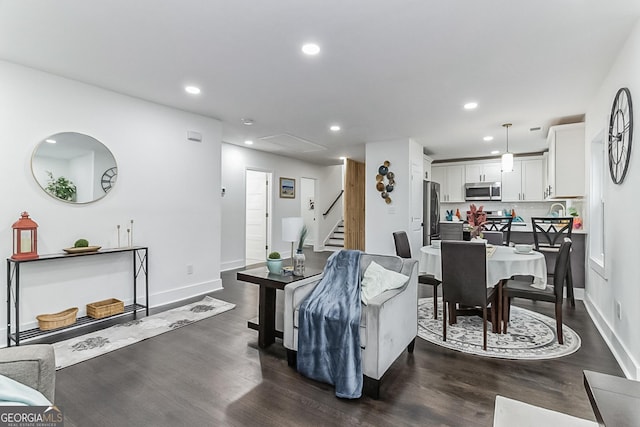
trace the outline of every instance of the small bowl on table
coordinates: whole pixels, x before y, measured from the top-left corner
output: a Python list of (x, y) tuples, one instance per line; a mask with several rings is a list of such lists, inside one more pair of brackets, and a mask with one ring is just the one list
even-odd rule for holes
[(532, 251), (533, 249), (533, 245), (529, 244), (516, 244), (514, 247), (516, 252), (521, 253), (528, 253)]
[(440, 249), (441, 247), (441, 240), (433, 240), (431, 241), (431, 245), (433, 248)]

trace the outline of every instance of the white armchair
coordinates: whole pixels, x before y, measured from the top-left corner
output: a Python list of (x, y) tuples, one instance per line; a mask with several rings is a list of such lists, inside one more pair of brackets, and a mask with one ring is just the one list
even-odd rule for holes
[[(387, 269), (401, 273), (409, 277), (408, 281), (400, 288), (386, 291), (370, 300), (368, 305), (362, 305), (360, 332), (362, 367), (364, 378), (363, 393), (376, 399), (379, 397), (379, 386), (381, 378), (387, 370), (406, 348), (411, 353), (414, 347), (417, 330), (417, 287), (418, 277), (416, 260), (404, 259), (395, 256), (375, 255), (363, 253), (360, 260), (360, 280), (372, 260)], [(319, 278), (315, 276), (314, 280), (295, 282), (285, 287), (284, 324), (283, 343), (287, 351), (289, 365), (295, 367), (298, 342), (298, 311), (300, 304), (319, 282)]]

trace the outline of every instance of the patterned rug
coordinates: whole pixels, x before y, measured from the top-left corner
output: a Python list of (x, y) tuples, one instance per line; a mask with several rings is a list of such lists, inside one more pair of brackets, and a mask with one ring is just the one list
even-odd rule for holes
[(433, 298), (421, 298), (419, 302), (418, 323), (418, 336), (430, 342), (450, 349), (481, 356), (509, 359), (535, 360), (556, 358), (568, 355), (577, 351), (581, 345), (581, 340), (578, 334), (564, 324), (563, 331), (564, 344), (559, 346), (555, 332), (556, 326), (555, 320), (544, 315), (512, 305), (507, 334), (499, 334), (491, 333), (491, 323), (488, 321), (487, 350), (483, 350), (483, 326), (482, 317), (476, 316), (457, 316), (457, 324), (447, 326), (447, 341), (443, 341), (442, 328), (442, 299), (438, 305), (438, 320), (433, 320)]
[(233, 309), (236, 305), (206, 296), (203, 300), (150, 316), (115, 325), (108, 328), (63, 341), (54, 344), (56, 364), (56, 369), (61, 369), (69, 366), (149, 338), (190, 324), (195, 322), (224, 312)]

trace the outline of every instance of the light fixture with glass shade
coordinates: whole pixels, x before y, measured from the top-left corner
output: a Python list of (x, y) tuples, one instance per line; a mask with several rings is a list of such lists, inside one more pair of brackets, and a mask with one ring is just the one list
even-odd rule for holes
[(502, 172), (513, 172), (513, 153), (509, 152), (508, 141), (508, 128), (513, 125), (510, 123), (506, 123), (501, 126), (506, 127), (506, 152), (502, 155), (501, 160), (502, 168)]

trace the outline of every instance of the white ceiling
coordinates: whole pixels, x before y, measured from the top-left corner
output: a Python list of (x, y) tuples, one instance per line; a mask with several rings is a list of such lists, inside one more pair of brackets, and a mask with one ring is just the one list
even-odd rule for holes
[[(487, 156), (493, 149), (505, 150), (504, 122), (514, 123), (509, 132), (509, 149), (516, 153), (543, 151), (548, 126), (581, 117), (640, 14), (640, 0), (225, 0), (0, 0), (0, 58), (158, 103), (220, 119), (224, 124), (223, 140), (236, 145), (253, 138), (255, 147), (322, 164), (334, 164), (344, 155), (363, 160), (365, 142), (414, 138), (436, 159)], [(308, 57), (299, 52), (302, 44), (314, 40), (323, 49), (318, 56)], [(189, 83), (202, 87), (200, 96), (187, 95), (182, 88)], [(475, 111), (463, 111), (462, 104), (473, 100), (480, 104)], [(327, 127), (337, 122), (343, 131), (332, 134)], [(253, 118), (254, 126), (243, 126), (241, 118)], [(493, 143), (482, 142), (485, 135), (495, 135)], [(299, 139), (302, 146), (297, 150), (289, 145)], [(530, 132), (529, 128), (541, 126), (541, 131)]]

